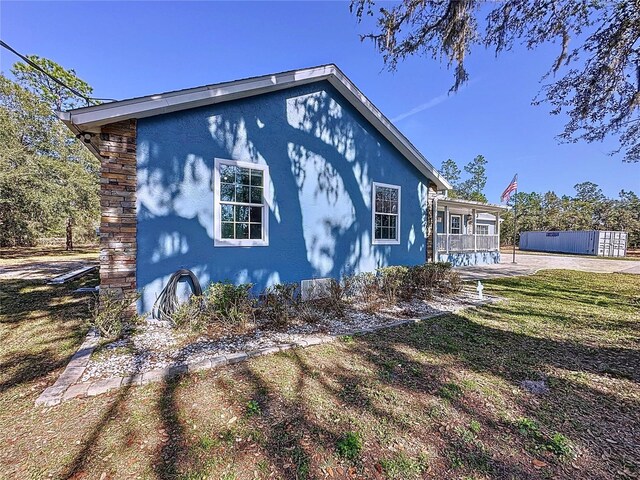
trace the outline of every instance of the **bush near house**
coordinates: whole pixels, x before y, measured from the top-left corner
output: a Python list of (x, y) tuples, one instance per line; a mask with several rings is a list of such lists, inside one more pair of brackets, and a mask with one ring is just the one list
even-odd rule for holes
[(235, 285), (229, 282), (215, 282), (210, 285), (201, 296), (191, 296), (189, 300), (181, 304), (173, 314), (172, 319), (175, 325), (181, 327), (187, 327), (193, 330), (202, 330), (209, 324), (214, 322), (240, 326), (244, 327), (254, 319), (254, 313), (255, 299), (251, 298), (250, 291), (252, 284), (245, 284)]
[(334, 279), (330, 281), (321, 298), (305, 301), (301, 300), (299, 284), (295, 283), (274, 284), (254, 298), (250, 292), (252, 284), (234, 285), (227, 281), (211, 283), (202, 296), (193, 296), (172, 314), (174, 325), (200, 331), (211, 326), (240, 327), (244, 329), (250, 323), (257, 319), (277, 327), (285, 327), (295, 320), (312, 323), (321, 319), (322, 314), (342, 317), (350, 304), (362, 305), (365, 311), (377, 311), (383, 303), (393, 303), (415, 299), (430, 299), (434, 292), (448, 294), (457, 292), (462, 288), (458, 273), (452, 269), (450, 263), (430, 263), (416, 266), (395, 266), (379, 268), (375, 273), (369, 272), (346, 276), (339, 281)]
[(111, 339), (116, 339), (121, 336), (127, 324), (132, 324), (137, 322), (140, 317), (136, 315), (132, 316), (127, 314), (131, 307), (141, 296), (137, 293), (133, 293), (122, 296), (118, 296), (115, 292), (108, 291), (101, 294), (92, 305), (92, 317), (90, 323), (103, 337)]

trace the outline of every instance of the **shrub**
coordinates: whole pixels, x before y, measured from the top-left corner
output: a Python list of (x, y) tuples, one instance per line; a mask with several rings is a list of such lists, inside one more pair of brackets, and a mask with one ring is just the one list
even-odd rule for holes
[(404, 266), (391, 266), (377, 269), (379, 280), (380, 289), (382, 293), (389, 302), (394, 302), (401, 298), (410, 298), (413, 290), (412, 277), (409, 275), (410, 269)]
[(237, 325), (244, 325), (253, 320), (254, 302), (250, 294), (251, 284), (245, 284), (235, 285), (229, 282), (212, 282), (201, 296), (191, 296), (187, 301), (182, 303), (171, 316), (172, 321), (178, 326), (185, 326), (193, 330), (200, 330), (213, 323), (217, 323)]
[(301, 302), (297, 305), (296, 312), (297, 318), (303, 323), (311, 324), (315, 324), (320, 322), (323, 320), (323, 316), (321, 312), (321, 308), (313, 302)]
[(245, 284), (235, 285), (227, 281), (211, 283), (204, 293), (206, 308), (211, 315), (213, 319), (234, 324), (240, 324), (244, 325), (253, 319), (253, 312), (254, 302), (250, 294), (253, 284)]
[(444, 286), (444, 291), (450, 293), (456, 293), (462, 291), (462, 279), (457, 271), (452, 270), (447, 273), (447, 281)]
[(206, 326), (210, 320), (207, 309), (206, 301), (204, 296), (198, 296), (192, 295), (188, 300), (179, 305), (177, 309), (171, 314), (171, 320), (176, 326), (183, 327), (187, 327), (192, 330), (200, 330)]
[(91, 325), (97, 329), (102, 336), (112, 339), (120, 337), (127, 321), (135, 323), (139, 317), (135, 313), (131, 314), (129, 308), (141, 297), (138, 292), (119, 295), (115, 292), (106, 290), (98, 296), (93, 308), (92, 313)]
[(285, 283), (281, 284), (276, 284), (269, 287), (261, 294), (259, 304), (259, 314), (268, 321), (281, 326), (288, 324), (295, 315), (297, 308), (300, 303), (299, 287), (297, 283)]
[(350, 287), (349, 284), (351, 277), (345, 277), (342, 283), (335, 279), (329, 279), (326, 286), (323, 290), (324, 297), (305, 302), (300, 304), (300, 309), (304, 310), (317, 309), (327, 314), (343, 317), (345, 313), (347, 293)]
[(361, 453), (363, 446), (362, 437), (356, 432), (348, 432), (337, 441), (336, 449), (339, 456), (350, 460), (355, 460)]
[(431, 297), (434, 291), (439, 291), (443, 293), (451, 293), (460, 291), (462, 286), (461, 280), (459, 274), (453, 269), (451, 264), (447, 262), (438, 262), (434, 263), (428, 263), (410, 268), (409, 276), (412, 282), (411, 291), (413, 296), (427, 299)]
[(354, 275), (350, 279), (350, 290), (349, 295), (364, 303), (372, 303), (377, 301), (381, 293), (380, 289), (379, 280), (375, 274), (371, 272), (365, 272)]

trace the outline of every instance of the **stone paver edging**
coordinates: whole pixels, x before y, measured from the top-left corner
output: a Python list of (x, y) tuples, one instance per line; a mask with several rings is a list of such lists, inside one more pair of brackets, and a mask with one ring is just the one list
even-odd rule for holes
[(100, 395), (125, 386), (137, 386), (162, 381), (181, 374), (202, 371), (242, 362), (250, 358), (271, 354), (295, 348), (302, 348), (334, 342), (343, 336), (371, 333), (377, 331), (409, 324), (413, 324), (446, 315), (453, 314), (465, 309), (475, 308), (482, 305), (502, 300), (501, 298), (485, 296), (485, 300), (479, 300), (471, 306), (465, 306), (453, 311), (444, 311), (423, 317), (406, 319), (382, 325), (360, 329), (335, 335), (322, 335), (312, 334), (290, 343), (286, 343), (245, 352), (237, 352), (213, 357), (195, 362), (178, 363), (167, 367), (127, 376), (115, 377), (77, 383), (81, 377), (100, 338), (95, 331), (90, 331), (85, 340), (64, 371), (54, 384), (46, 389), (36, 400), (36, 406), (53, 406), (74, 398), (81, 398)]
[(78, 382), (87, 367), (91, 355), (95, 349), (100, 339), (98, 332), (92, 328), (88, 333), (84, 341), (78, 350), (73, 356), (64, 371), (52, 386), (46, 388), (40, 396), (36, 400), (36, 405), (51, 406), (57, 405), (63, 400), (63, 396)]

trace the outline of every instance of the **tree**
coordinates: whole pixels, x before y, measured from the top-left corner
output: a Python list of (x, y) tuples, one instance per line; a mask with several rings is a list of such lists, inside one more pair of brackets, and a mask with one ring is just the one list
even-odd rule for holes
[[(0, 245), (32, 245), (38, 236), (65, 235), (66, 227), (69, 222), (86, 235), (93, 232), (99, 216), (98, 179), (99, 163), (68, 131), (53, 114), (52, 107), (72, 105), (72, 100), (67, 97), (61, 100), (54, 97), (55, 92), (45, 95), (45, 87), (30, 84), (23, 86), (0, 75)], [(39, 77), (23, 77), (22, 82)], [(67, 240), (72, 247), (71, 231)], [(19, 68), (17, 63), (14, 69), (18, 73)]]
[(462, 198), (475, 201), (486, 202), (487, 200), (485, 196), (482, 192), (486, 186), (487, 178), (485, 165), (488, 163), (484, 156), (478, 154), (472, 161), (465, 165), (464, 169), (470, 176), (470, 178), (463, 182), (459, 187)]
[(586, 182), (579, 183), (574, 186), (574, 188), (576, 191), (575, 199), (581, 202), (587, 202), (585, 203), (595, 204), (601, 202), (606, 198), (602, 191), (597, 184), (588, 181)]
[(487, 181), (485, 165), (488, 163), (484, 156), (478, 155), (464, 167), (465, 172), (471, 176), (465, 180), (461, 182), (461, 171), (454, 160), (449, 159), (442, 163), (440, 171), (453, 187), (447, 194), (452, 198), (458, 198), (484, 202), (488, 201), (483, 193)]
[(610, 224), (612, 230), (621, 229), (627, 231), (629, 235), (628, 242), (629, 246), (637, 248), (640, 247), (640, 198), (634, 192), (622, 190), (619, 195), (619, 200), (616, 201), (616, 207), (612, 215)]
[(562, 230), (563, 228), (561, 215), (562, 207), (561, 199), (552, 191), (548, 191), (543, 195), (542, 202), (542, 210), (544, 213), (542, 229), (546, 230)]
[[(411, 56), (422, 55), (447, 62), (447, 67), (454, 69), (454, 80), (451, 91), (456, 91), (470, 79), (464, 60), (475, 47), (492, 48), (497, 55), (511, 49), (517, 42), (532, 50), (543, 44), (559, 42), (560, 49), (543, 80), (560, 77), (553, 82), (545, 84), (533, 103), (549, 103), (552, 115), (564, 113), (569, 117), (564, 130), (559, 136), (560, 141), (601, 141), (610, 135), (617, 137), (620, 146), (613, 154), (624, 150), (624, 161), (640, 162), (640, 39), (640, 0), (505, 0), (489, 6), (481, 0), (404, 0), (390, 8), (379, 8), (375, 32), (361, 36), (362, 40), (370, 40), (382, 54), (386, 66), (391, 70), (397, 69), (399, 62)], [(360, 21), (366, 16), (373, 16), (374, 0), (352, 0), (351, 9)], [(575, 48), (570, 48), (570, 40), (579, 40)]]
[(453, 189), (449, 191), (449, 196), (455, 199), (456, 195), (456, 186), (459, 184), (460, 180), (461, 171), (454, 160), (448, 159), (441, 164), (440, 172), (445, 179), (450, 183)]
[[(634, 192), (621, 191), (618, 199), (607, 198), (594, 182), (583, 182), (575, 186), (576, 193), (573, 197), (566, 195), (560, 198), (553, 192), (547, 192), (543, 195), (533, 192), (517, 192), (510, 201), (511, 207), (516, 199), (518, 203), (518, 232), (533, 230), (607, 230), (626, 231), (628, 235), (628, 245), (632, 248), (640, 245), (640, 200)], [(513, 210), (505, 214), (501, 229), (501, 239), (503, 244), (511, 244), (513, 237)]]
[[(55, 82), (51, 78), (40, 71), (25, 63), (16, 62), (11, 70), (18, 83), (34, 93), (53, 110), (61, 111), (87, 105), (87, 101), (61, 85)], [(26, 57), (46, 72), (85, 97), (90, 97), (93, 91), (89, 84), (77, 77), (75, 70), (71, 69), (65, 69), (54, 61), (34, 55), (30, 55)]]

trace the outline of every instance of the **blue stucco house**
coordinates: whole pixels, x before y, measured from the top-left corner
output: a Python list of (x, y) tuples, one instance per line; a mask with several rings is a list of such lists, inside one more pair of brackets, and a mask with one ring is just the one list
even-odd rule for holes
[(124, 291), (136, 289), (142, 292), (139, 310), (148, 312), (171, 274), (184, 267), (194, 272), (202, 284), (220, 280), (254, 283), (257, 290), (278, 282), (290, 282), (339, 276), (389, 265), (413, 265), (436, 259), (462, 264), (498, 261), (499, 207), (445, 198), (450, 185), (426, 159), (334, 64), (98, 105), (59, 113), (60, 117), (101, 161), (101, 289)]

